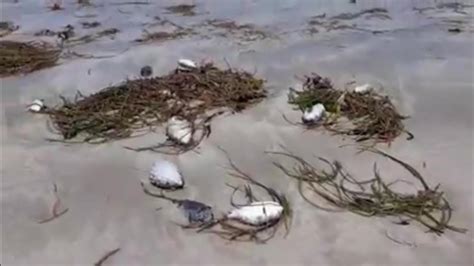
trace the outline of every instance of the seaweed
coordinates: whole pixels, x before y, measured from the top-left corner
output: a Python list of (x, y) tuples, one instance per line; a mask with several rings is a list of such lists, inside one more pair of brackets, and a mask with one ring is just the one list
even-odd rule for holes
[[(415, 221), (427, 228), (429, 232), (433, 232), (440, 235), (447, 230), (463, 233), (467, 230), (450, 225), (452, 209), (439, 184), (433, 188), (428, 185), (420, 173), (410, 165), (382, 151), (372, 148), (364, 148), (369, 151), (383, 156), (402, 166), (417, 180), (421, 186), (416, 193), (400, 193), (391, 188), (397, 181), (388, 183), (383, 180), (375, 163), (373, 168), (374, 178), (367, 180), (359, 181), (346, 171), (340, 162), (336, 161), (332, 162), (323, 158), (317, 158), (328, 167), (314, 166), (302, 158), (288, 151), (280, 152), (267, 152), (267, 153), (285, 156), (295, 161), (294, 168), (286, 167), (279, 163), (273, 163), (288, 176), (297, 180), (299, 192), (306, 201), (318, 209), (337, 212), (342, 211), (348, 211), (366, 217), (399, 217), (405, 226), (411, 221)], [(322, 200), (316, 201), (315, 197)]]
[(399, 113), (388, 96), (384, 96), (372, 91), (361, 93), (350, 91), (337, 90), (333, 86), (330, 80), (314, 73), (310, 76), (306, 76), (302, 91), (297, 91), (291, 87), (288, 97), (289, 104), (294, 105), (303, 112), (314, 105), (319, 103), (324, 105), (326, 110), (331, 114), (324, 118), (323, 122), (318, 124), (307, 124), (307, 128), (313, 128), (321, 125), (335, 134), (353, 136), (357, 142), (371, 140), (376, 143), (381, 142), (390, 143), (403, 132), (408, 134), (408, 139), (412, 139), (413, 135), (406, 130), (402, 121), (407, 118)]
[(174, 14), (178, 14), (184, 16), (193, 16), (197, 14), (194, 11), (196, 5), (190, 4), (192, 5), (183, 4), (179, 4), (181, 5), (175, 5), (166, 7), (165, 9), (169, 12)]
[(220, 34), (225, 37), (233, 36), (243, 41), (252, 41), (261, 40), (269, 38), (276, 38), (270, 34), (270, 33), (260, 29), (256, 26), (252, 24), (239, 24), (231, 20), (226, 20), (214, 19), (205, 21), (203, 25), (215, 30), (219, 30), (224, 31)]
[(61, 211), (58, 211), (61, 205), (61, 201), (58, 195), (58, 191), (57, 186), (56, 184), (53, 184), (53, 191), (55, 199), (55, 200), (53, 203), (51, 210), (51, 216), (40, 221), (38, 221), (38, 224), (43, 224), (54, 220), (60, 217), (69, 211), (69, 208), (65, 208)]
[(28, 73), (37, 70), (54, 66), (58, 61), (61, 50), (45, 42), (26, 42), (8, 41), (0, 41), (0, 77), (3, 77), (11, 75)]
[(171, 32), (162, 31), (156, 32), (149, 32), (145, 30), (144, 32), (144, 36), (141, 38), (136, 39), (135, 42), (141, 43), (162, 42), (170, 40), (180, 39), (186, 36), (191, 35), (195, 32), (189, 29), (177, 29)]
[[(48, 114), (52, 121), (53, 128), (63, 136), (64, 140), (69, 140), (83, 133), (84, 139), (78, 142), (97, 143), (131, 137), (134, 132), (143, 129), (151, 129), (175, 116), (181, 117), (193, 123), (196, 127), (205, 126), (209, 123), (209, 113), (221, 108), (233, 111), (240, 111), (266, 97), (266, 92), (263, 86), (264, 81), (256, 78), (251, 73), (230, 69), (222, 70), (209, 63), (188, 71), (177, 69), (166, 75), (160, 77), (146, 78), (125, 81), (121, 84), (107, 87), (92, 95), (84, 96), (79, 91), (74, 100), (69, 100), (61, 96), (63, 102), (61, 106), (46, 109), (44, 113)], [(206, 131), (206, 135), (211, 132)]]

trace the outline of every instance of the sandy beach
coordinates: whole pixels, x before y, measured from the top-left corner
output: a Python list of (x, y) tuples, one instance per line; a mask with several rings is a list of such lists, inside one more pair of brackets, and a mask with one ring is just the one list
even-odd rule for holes
[[(90, 1), (98, 6), (80, 7), (73, 1), (64, 1), (64, 10), (51, 12), (44, 1), (2, 1), (0, 8), (3, 21), (12, 21), (21, 27), (1, 39), (32, 40), (35, 32), (44, 28), (59, 29), (69, 23), (78, 29), (79, 34), (97, 31), (80, 28), (80, 22), (100, 21), (100, 29), (115, 28), (121, 30), (112, 38), (107, 36), (69, 49), (78, 53), (111, 57), (95, 59), (81, 58), (63, 58), (57, 66), (27, 74), (1, 78), (1, 92), (1, 244), (0, 261), (2, 265), (91, 265), (108, 251), (121, 248), (105, 265), (473, 265), (473, 106), (474, 41), (473, 6), (460, 9), (439, 6), (449, 1), (357, 1), (356, 5), (345, 1), (238, 1), (234, 4), (207, 0), (178, 2), (196, 5), (196, 16), (183, 16), (167, 12), (164, 8), (177, 1), (153, 1), (140, 5), (113, 5), (111, 1)], [(395, 218), (366, 218), (348, 212), (332, 213), (315, 209), (301, 198), (296, 183), (273, 165), (274, 161), (290, 164), (287, 160), (263, 152), (280, 150), (281, 145), (299, 155), (309, 159), (314, 155), (340, 161), (356, 176), (371, 178), (374, 161), (386, 179), (410, 178), (404, 169), (379, 156), (367, 153), (357, 154), (357, 147), (339, 147), (354, 142), (321, 130), (309, 131), (284, 121), (282, 113), (295, 122), (302, 115), (287, 104), (288, 88), (302, 86), (296, 78), (312, 72), (330, 78), (336, 86), (342, 88), (349, 82), (380, 84), (402, 113), (411, 117), (404, 124), (416, 137), (409, 142), (402, 135), (389, 146), (380, 144), (381, 149), (404, 160), (418, 169), (432, 186), (439, 184), (453, 207), (452, 224), (469, 230), (464, 234), (448, 231), (439, 237), (414, 223), (407, 227), (394, 224)], [(230, 66), (249, 71), (266, 80), (268, 98), (243, 112), (220, 116), (212, 121), (212, 135), (199, 145), (198, 151), (175, 156), (125, 150), (124, 146), (150, 145), (164, 139), (164, 128), (144, 136), (97, 145), (48, 142), (45, 138), (60, 138), (47, 129), (48, 116), (28, 113), (25, 107), (37, 97), (52, 106), (60, 103), (58, 96), (72, 97), (78, 89), (86, 95), (127, 79), (138, 78), (142, 66), (151, 65), (156, 76), (163, 75), (174, 69), (179, 58), (214, 61), (220, 67)], [(174, 225), (183, 217), (172, 204), (145, 196), (139, 182), (147, 179), (150, 167), (157, 158), (168, 159), (179, 166), (186, 180), (186, 188), (170, 195), (197, 200), (210, 204), (218, 214), (228, 212), (231, 190), (225, 183), (237, 185), (243, 183), (228, 174), (226, 157), (218, 147), (225, 149), (237, 165), (260, 181), (286, 194), (294, 211), (290, 233), (285, 238), (283, 229), (267, 244), (229, 242), (210, 234), (197, 234)], [(152, 43), (138, 44), (132, 41), (142, 36), (143, 29), (156, 30), (156, 15), (184, 27), (191, 27), (198, 33), (181, 39)], [(208, 19), (226, 19), (255, 25), (272, 37), (252, 39), (236, 34), (221, 36), (217, 30), (195, 26)], [(391, 18), (363, 17), (339, 21), (345, 25), (357, 25), (357, 29), (326, 29), (330, 17), (373, 8), (385, 8)], [(57, 185), (60, 202), (70, 210), (59, 218), (44, 224), (36, 223), (48, 216), (54, 198), (53, 184)], [(309, 24), (310, 17), (325, 14), (316, 26)], [(410, 244), (404, 245), (390, 240), (386, 234)], [(460, 33), (447, 31), (454, 27), (462, 28)]]

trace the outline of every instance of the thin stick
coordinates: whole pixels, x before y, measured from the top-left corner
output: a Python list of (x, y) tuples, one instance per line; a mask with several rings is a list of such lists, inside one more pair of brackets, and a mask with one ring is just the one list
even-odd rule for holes
[(120, 251), (120, 248), (117, 248), (108, 252), (95, 263), (94, 262), (94, 266), (100, 266), (108, 259), (115, 254)]

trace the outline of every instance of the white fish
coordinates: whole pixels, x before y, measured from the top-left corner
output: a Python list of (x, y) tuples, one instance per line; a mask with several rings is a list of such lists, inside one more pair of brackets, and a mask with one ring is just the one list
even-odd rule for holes
[(185, 120), (182, 120), (175, 116), (173, 116), (173, 117), (169, 119), (168, 124), (167, 122), (166, 134), (170, 139), (179, 143), (182, 144), (186, 145), (190, 143), (192, 139), (192, 128), (191, 123)]
[(316, 104), (310, 108), (308, 110), (304, 111), (302, 119), (303, 123), (313, 123), (317, 122), (324, 116), (326, 111), (324, 105), (319, 103), (317, 104)]
[(357, 86), (354, 88), (354, 92), (359, 93), (365, 93), (370, 91), (373, 90), (373, 86), (367, 83), (368, 84), (365, 84)]
[(278, 219), (282, 216), (283, 208), (279, 203), (272, 201), (262, 201), (260, 202), (254, 202), (249, 205), (244, 206), (237, 208), (233, 210), (227, 214), (227, 218), (232, 219), (238, 220), (245, 223), (256, 226)]
[(193, 61), (188, 59), (179, 59), (178, 62), (178, 67), (183, 70), (197, 68), (197, 64)]
[(28, 106), (28, 110), (32, 112), (37, 112), (41, 111), (44, 107), (44, 103), (43, 100), (36, 99)]
[(151, 184), (160, 188), (168, 189), (172, 189), (181, 188), (184, 186), (184, 180), (177, 166), (173, 163), (169, 161), (165, 160), (156, 160), (153, 165), (150, 174), (149, 179)]

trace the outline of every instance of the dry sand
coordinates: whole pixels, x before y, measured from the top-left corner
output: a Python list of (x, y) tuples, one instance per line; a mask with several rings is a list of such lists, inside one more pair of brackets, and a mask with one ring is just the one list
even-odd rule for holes
[[(60, 66), (22, 76), (1, 79), (1, 126), (2, 131), (1, 176), (1, 246), (0, 261), (2, 265), (91, 265), (108, 251), (120, 247), (121, 251), (107, 261), (111, 265), (365, 265), (473, 265), (473, 54), (473, 32), (469, 31), (458, 34), (447, 33), (446, 19), (466, 20), (466, 16), (449, 10), (428, 10), (420, 14), (412, 10), (417, 1), (402, 1), (398, 4), (388, 4), (383, 1), (362, 1), (356, 6), (325, 1), (281, 1), (277, 4), (244, 1), (232, 8), (197, 0), (205, 17), (221, 16), (264, 25), (283, 33), (282, 24), (293, 30), (301, 28), (306, 17), (323, 13), (336, 14), (353, 9), (384, 7), (393, 12), (391, 21), (360, 21), (361, 25), (390, 31), (377, 35), (356, 31), (338, 31), (310, 36), (297, 32), (285, 34), (278, 40), (266, 40), (242, 45), (223, 38), (196, 39), (137, 46), (114, 58), (93, 60), (67, 60)], [(267, 150), (277, 150), (280, 144), (305, 157), (317, 155), (340, 160), (355, 174), (364, 178), (371, 174), (372, 164), (377, 161), (385, 178), (408, 177), (406, 172), (382, 158), (367, 154), (355, 155), (355, 149), (337, 147), (352, 142), (319, 131), (309, 132), (288, 124), (281, 118), (281, 113), (298, 120), (300, 115), (286, 105), (286, 89), (298, 83), (294, 78), (312, 71), (331, 77), (339, 87), (350, 80), (377, 82), (384, 85), (386, 93), (394, 97), (400, 110), (412, 117), (405, 124), (416, 135), (413, 141), (398, 140), (389, 148), (382, 148), (419, 168), (430, 184), (441, 184), (454, 209), (453, 224), (470, 229), (466, 234), (448, 232), (440, 237), (427, 233), (419, 225), (401, 226), (392, 223), (393, 219), (364, 218), (348, 213), (328, 213), (315, 209), (303, 201), (297, 191), (296, 184), (271, 164), (276, 158), (262, 154)], [(48, 104), (57, 103), (58, 94), (73, 95), (77, 89), (88, 95), (112, 83), (136, 76), (143, 65), (151, 65), (156, 75), (168, 72), (180, 57), (216, 60), (217, 64), (225, 67), (224, 57), (233, 66), (253, 71), (268, 80), (270, 98), (251, 109), (235, 115), (220, 117), (213, 121), (211, 137), (201, 145), (199, 154), (191, 152), (178, 156), (165, 156), (147, 152), (137, 153), (123, 149), (125, 145), (140, 146), (163, 140), (163, 131), (140, 138), (99, 145), (68, 145), (46, 142), (45, 137), (54, 137), (46, 128), (46, 117), (25, 112), (25, 105), (35, 98), (44, 98)], [(210, 204), (220, 213), (228, 210), (231, 190), (225, 183), (237, 184), (241, 182), (226, 174), (226, 160), (218, 146), (227, 150), (240, 168), (287, 194), (295, 211), (290, 234), (285, 239), (282, 232), (266, 244), (228, 243), (215, 236), (184, 231), (172, 223), (180, 218), (171, 204), (148, 197), (142, 193), (139, 181), (145, 179), (154, 159), (165, 157), (180, 165), (186, 180), (186, 188), (172, 196), (194, 199)], [(45, 10), (42, 1), (21, 1), (17, 4), (2, 2), (1, 12), (21, 26), (20, 30), (7, 38), (26, 38), (38, 28), (61, 26), (79, 21), (78, 14), (95, 11), (70, 6), (56, 15)], [(107, 39), (84, 46), (81, 52), (109, 54), (123, 49), (141, 30), (141, 20), (149, 20), (153, 12), (162, 12), (158, 7), (152, 12), (150, 6), (123, 6), (121, 11), (136, 12), (135, 16), (117, 12), (117, 7), (104, 8), (106, 14), (95, 18), (124, 31), (114, 40)], [(36, 224), (47, 216), (53, 198), (52, 183), (57, 184), (62, 202), (70, 211), (51, 223)], [(386, 237), (386, 231), (393, 237), (417, 245), (409, 247), (395, 243)], [(199, 18), (170, 17), (182, 23)], [(467, 22), (472, 25), (472, 9), (464, 9), (471, 14)], [(127, 16), (124, 22), (118, 16)]]

